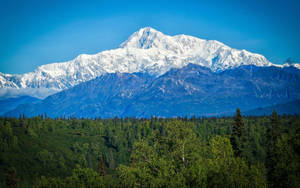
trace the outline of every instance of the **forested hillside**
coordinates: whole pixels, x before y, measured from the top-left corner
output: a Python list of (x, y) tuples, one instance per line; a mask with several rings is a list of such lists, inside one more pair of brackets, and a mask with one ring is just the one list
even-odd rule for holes
[(160, 118), (138, 119), (131, 118), (117, 119), (77, 119), (69, 118), (51, 119), (44, 115), (32, 118), (0, 118), (0, 187), (296, 187), (300, 185), (300, 116), (277, 116), (276, 111), (269, 117), (242, 117), (238, 109), (235, 117), (213, 118), (178, 118), (164, 119)]

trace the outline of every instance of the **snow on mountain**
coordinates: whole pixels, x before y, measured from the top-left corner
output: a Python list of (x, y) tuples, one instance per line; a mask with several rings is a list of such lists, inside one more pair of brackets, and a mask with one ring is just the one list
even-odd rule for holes
[[(234, 69), (225, 70), (220, 74), (212, 71), (208, 68), (193, 64), (189, 64), (181, 69), (172, 69), (163, 75), (156, 77), (141, 73), (130, 74), (128, 73), (118, 73), (106, 74), (89, 81), (79, 84), (71, 88), (50, 96), (34, 104), (27, 104), (19, 106), (3, 115), (17, 117), (23, 113), (26, 117), (30, 117), (45, 113), (50, 117), (59, 117), (68, 116), (80, 118), (83, 117), (100, 117), (104, 118), (123, 117), (149, 117), (153, 116), (157, 117), (200, 116), (232, 115), (238, 107), (243, 111), (247, 111), (253, 109), (262, 108), (278, 104), (294, 101), (300, 98), (300, 71), (293, 68), (267, 67), (259, 67), (251, 65), (238, 67)], [(288, 114), (299, 113), (299, 108), (290, 108)], [(290, 107), (298, 105), (293, 102)], [(6, 103), (13, 100), (6, 100), (2, 103)]]
[(92, 55), (83, 54), (70, 61), (61, 63), (54, 63), (40, 66), (33, 72), (27, 73), (20, 75), (14, 75), (0, 73), (0, 96), (4, 89), (11, 88), (17, 89), (32, 88), (38, 93), (40, 89), (46, 90), (57, 91), (65, 89), (86, 81), (90, 80), (106, 73), (112, 73), (119, 72), (123, 73), (146, 72), (153, 75), (158, 76), (163, 74), (172, 68), (180, 68), (192, 63), (207, 67), (216, 72), (244, 65), (252, 64), (258, 66), (269, 66), (273, 65), (262, 55), (251, 53), (245, 50), (241, 50), (233, 49), (215, 40), (205, 40), (190, 36), (182, 35), (169, 36), (149, 27), (141, 29), (130, 36), (128, 40), (121, 44), (119, 48), (105, 51)]
[(294, 63), (290, 64), (286, 63), (280, 66), (281, 67), (291, 67), (291, 66), (296, 68), (299, 69), (300, 69), (300, 63)]

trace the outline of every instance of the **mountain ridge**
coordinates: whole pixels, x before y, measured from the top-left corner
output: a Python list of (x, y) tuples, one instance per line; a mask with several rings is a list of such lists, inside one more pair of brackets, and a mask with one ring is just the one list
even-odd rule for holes
[(291, 101), (286, 103), (282, 103), (265, 107), (261, 107), (246, 111), (246, 112), (242, 113), (247, 116), (258, 116), (271, 115), (275, 109), (279, 115), (291, 115), (300, 114), (300, 99), (297, 100)]
[(71, 88), (50, 96), (43, 100), (35, 104), (22, 105), (12, 111), (6, 113), (6, 116), (17, 116), (24, 113), (27, 116), (33, 116), (45, 113), (50, 117), (60, 117), (64, 116), (83, 117), (96, 117), (111, 118), (116, 116), (121, 117), (143, 117), (158, 116), (163, 117), (186, 116), (216, 116), (229, 114), (233, 114), (238, 106), (243, 111), (247, 111), (253, 109), (291, 101), (300, 99), (300, 70), (292, 67), (281, 68), (275, 67), (259, 67), (252, 65), (243, 66), (221, 72), (214, 72), (209, 68), (194, 64), (189, 64), (182, 68), (173, 68), (163, 75), (157, 77), (144, 73), (109, 73), (87, 82), (82, 83)]
[[(5, 88), (14, 89), (24, 91), (22, 94), (28, 94), (28, 91), (22, 89), (31, 88), (31, 92), (29, 95), (33, 96), (32, 92), (35, 92), (36, 97), (42, 98), (46, 96), (49, 89), (49, 94), (53, 94), (53, 91), (60, 91), (71, 87), (83, 82), (91, 80), (104, 74), (117, 72), (126, 73), (142, 72), (157, 76), (161, 75), (173, 68), (181, 68), (190, 63), (192, 63), (207, 67), (216, 72), (234, 68), (239, 66), (252, 64), (258, 66), (275, 66), (284, 67), (284, 65), (275, 65), (268, 61), (264, 56), (243, 50), (239, 50), (231, 48), (220, 42), (212, 40), (205, 40), (183, 34), (172, 36), (166, 35), (150, 27), (145, 27), (134, 33), (116, 49), (102, 51), (93, 55), (83, 54), (79, 55), (74, 59), (66, 62), (49, 64), (40, 66), (33, 72), (22, 74), (8, 74), (0, 73), (0, 90), (2, 90), (0, 97), (5, 95)], [(38, 93), (42, 88), (45, 94), (42, 96)]]
[(0, 99), (0, 115), (4, 115), (5, 113), (14, 109), (17, 107), (22, 104), (33, 103), (40, 101), (39, 99), (33, 97), (27, 96), (21, 96), (21, 97), (5, 99)]

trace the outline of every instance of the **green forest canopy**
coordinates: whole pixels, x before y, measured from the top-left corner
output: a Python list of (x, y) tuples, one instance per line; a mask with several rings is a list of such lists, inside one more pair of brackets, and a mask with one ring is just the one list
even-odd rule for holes
[(139, 119), (134, 118), (112, 119), (80, 119), (68, 118), (52, 119), (41, 116), (30, 118), (0, 118), (0, 177), (0, 187), (158, 187), (297, 187), (300, 183), (299, 175), (300, 169), (300, 116), (277, 116), (276, 111), (269, 117), (242, 117), (238, 111), (235, 117), (213, 118), (177, 118), (165, 119), (161, 118)]

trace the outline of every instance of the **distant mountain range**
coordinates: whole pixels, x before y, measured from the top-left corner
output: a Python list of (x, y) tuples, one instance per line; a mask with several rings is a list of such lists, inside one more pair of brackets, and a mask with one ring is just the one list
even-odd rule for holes
[(281, 115), (289, 115), (300, 114), (300, 99), (293, 101), (281, 104), (274, 105), (265, 107), (262, 108), (262, 107), (250, 110), (243, 113), (245, 115), (250, 116), (256, 116), (271, 115), (275, 109), (277, 113)]
[(20, 75), (15, 75), (0, 73), (0, 115), (19, 117), (20, 113), (29, 116), (33, 116), (45, 113), (52, 117), (72, 116), (79, 117), (112, 117), (117, 116), (144, 117), (157, 116), (162, 117), (185, 116), (207, 116), (232, 115), (237, 107), (241, 108), (245, 113), (251, 114), (258, 112), (264, 113), (269, 112), (268, 108), (277, 107), (284, 110), (280, 112), (298, 113), (297, 107), (289, 111), (281, 105), (297, 105), (300, 98), (300, 64), (291, 64), (277, 65), (270, 62), (262, 55), (251, 53), (245, 50), (233, 49), (217, 41), (200, 39), (192, 36), (182, 35), (169, 36), (147, 26), (134, 33), (116, 49), (104, 51), (94, 55), (83, 54), (70, 61), (62, 63), (56, 63), (40, 66), (33, 72)]
[(219, 72), (215, 72), (208, 68), (198, 65), (190, 64), (182, 68), (173, 69), (158, 77), (153, 76), (145, 73), (114, 73), (106, 74), (90, 81), (82, 83), (71, 88), (50, 96), (45, 99), (34, 104), (29, 104), (21, 105), (14, 110), (6, 113), (6, 116), (17, 116), (22, 113), (28, 116), (33, 116), (45, 113), (51, 117), (61, 117), (65, 116), (84, 117), (103, 117), (105, 118), (118, 116), (121, 117), (144, 117), (157, 116), (162, 117), (185, 116), (209, 116), (232, 115), (238, 107), (243, 111), (247, 111), (260, 107), (266, 107), (271, 105), (293, 101), (300, 98), (300, 71), (292, 67), (283, 68), (273, 67), (258, 67), (253, 65), (243, 66)]
[[(19, 75), (15, 75), (0, 73), (0, 97), (5, 98), (27, 95), (39, 98), (44, 98), (49, 95), (74, 86), (80, 83), (90, 80), (107, 73), (128, 73), (141, 72), (156, 76), (160, 76), (173, 68), (181, 68), (191, 63), (203, 66), (208, 68), (215, 72), (219, 72), (225, 70), (230, 69), (244, 65), (269, 66), (285, 67), (290, 65), (277, 65), (270, 62), (262, 55), (251, 53), (245, 50), (241, 50), (233, 49), (220, 42), (213, 40), (205, 40), (190, 36), (184, 35), (169, 36), (149, 27), (145, 27), (134, 33), (123, 43), (116, 49), (104, 51), (93, 55), (81, 54), (73, 60), (62, 63), (55, 63), (44, 65), (39, 67), (33, 72)], [(300, 68), (300, 64), (294, 64), (293, 66)]]
[(4, 115), (5, 113), (14, 109), (20, 105), (23, 104), (32, 103), (36, 103), (34, 102), (40, 101), (40, 99), (28, 96), (21, 96), (21, 97), (5, 99), (0, 99), (0, 115)]

